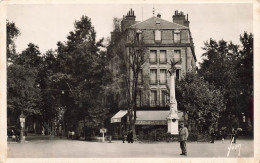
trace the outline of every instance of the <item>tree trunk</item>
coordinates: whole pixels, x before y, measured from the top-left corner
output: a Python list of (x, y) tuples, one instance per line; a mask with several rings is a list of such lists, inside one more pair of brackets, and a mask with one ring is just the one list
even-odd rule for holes
[(135, 125), (134, 122), (131, 126), (131, 130), (133, 131), (133, 139), (136, 140), (136, 133), (135, 129)]

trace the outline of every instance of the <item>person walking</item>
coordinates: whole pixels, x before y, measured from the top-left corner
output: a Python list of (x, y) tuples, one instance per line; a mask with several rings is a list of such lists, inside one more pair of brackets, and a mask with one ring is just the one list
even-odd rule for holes
[(184, 123), (180, 123), (179, 136), (180, 147), (182, 151), (183, 152), (179, 155), (182, 155), (187, 156), (187, 150), (186, 143), (188, 136), (188, 130), (185, 126), (184, 128)]
[(124, 130), (122, 133), (122, 140), (124, 144), (126, 139), (126, 134)]
[(130, 142), (133, 143), (133, 132), (134, 131), (130, 130), (129, 137)]
[(214, 129), (215, 128), (211, 127), (210, 132), (211, 139), (211, 143), (214, 143), (215, 133)]
[(231, 143), (233, 140), (233, 143), (236, 143), (237, 133), (237, 129), (236, 131), (233, 127), (232, 129), (231, 138)]
[(130, 132), (128, 130), (127, 137), (127, 142), (130, 143)]

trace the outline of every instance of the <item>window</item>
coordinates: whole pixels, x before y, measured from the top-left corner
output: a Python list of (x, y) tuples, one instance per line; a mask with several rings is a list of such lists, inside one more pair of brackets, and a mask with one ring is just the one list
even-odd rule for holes
[(138, 30), (137, 29), (136, 36), (137, 43), (140, 43), (142, 40), (142, 31)]
[(150, 84), (157, 84), (157, 70), (155, 69), (151, 69), (150, 72)]
[(157, 62), (157, 51), (155, 50), (151, 50), (150, 53), (150, 63), (152, 64)]
[(151, 106), (155, 106), (157, 102), (157, 91), (156, 90), (152, 90), (151, 92), (150, 101)]
[(180, 62), (181, 60), (181, 50), (174, 50), (174, 61), (176, 62)]
[(166, 78), (166, 69), (161, 69), (160, 72), (160, 84), (166, 84), (167, 79)]
[(165, 107), (167, 102), (167, 94), (166, 90), (162, 90), (161, 93), (161, 105)]
[(174, 43), (180, 43), (180, 32), (181, 31), (178, 30), (174, 31)]
[(138, 84), (142, 84), (143, 82), (143, 72), (141, 68), (138, 73)]
[(180, 69), (176, 69), (176, 79), (180, 80), (181, 76), (181, 70)]
[(167, 63), (167, 59), (166, 50), (160, 50), (160, 63)]
[(161, 31), (160, 30), (156, 30), (155, 33), (155, 41), (161, 41)]

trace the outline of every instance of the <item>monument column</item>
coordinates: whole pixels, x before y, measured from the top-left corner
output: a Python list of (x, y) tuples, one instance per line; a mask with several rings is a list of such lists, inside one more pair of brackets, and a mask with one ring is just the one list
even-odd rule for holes
[(169, 114), (167, 118), (168, 132), (169, 133), (173, 135), (178, 135), (178, 122), (179, 118), (177, 113), (178, 113), (177, 107), (177, 103), (175, 95), (175, 75), (176, 70), (175, 65), (179, 62), (173, 63), (175, 62), (171, 60), (171, 69), (169, 70), (170, 76), (170, 110)]

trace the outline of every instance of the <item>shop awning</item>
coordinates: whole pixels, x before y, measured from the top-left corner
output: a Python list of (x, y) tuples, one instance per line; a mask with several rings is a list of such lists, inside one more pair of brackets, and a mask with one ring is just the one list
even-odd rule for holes
[(127, 114), (127, 110), (120, 110), (119, 112), (114, 115), (111, 119), (111, 123), (121, 122), (121, 118), (125, 116)]
[[(167, 118), (169, 114), (170, 111), (169, 110), (167, 111), (156, 110), (154, 111), (137, 111), (137, 116), (136, 123), (134, 124), (139, 125), (167, 125)], [(183, 112), (180, 112), (179, 110), (178, 115), (180, 117), (179, 122), (183, 122), (184, 118), (183, 117)]]
[[(137, 111), (136, 114), (137, 114), (136, 123), (134, 124), (139, 125), (167, 125), (167, 118), (169, 114), (170, 111), (168, 110), (151, 110), (153, 111), (146, 110), (148, 111)], [(111, 123), (114, 123), (121, 122), (121, 118), (125, 116), (127, 114), (127, 110), (120, 110), (119, 112), (114, 115), (111, 119)], [(178, 110), (178, 115), (180, 119), (179, 118), (179, 122), (183, 122), (184, 120), (183, 116), (183, 112), (179, 111)], [(187, 120), (187, 117), (186, 118)]]

